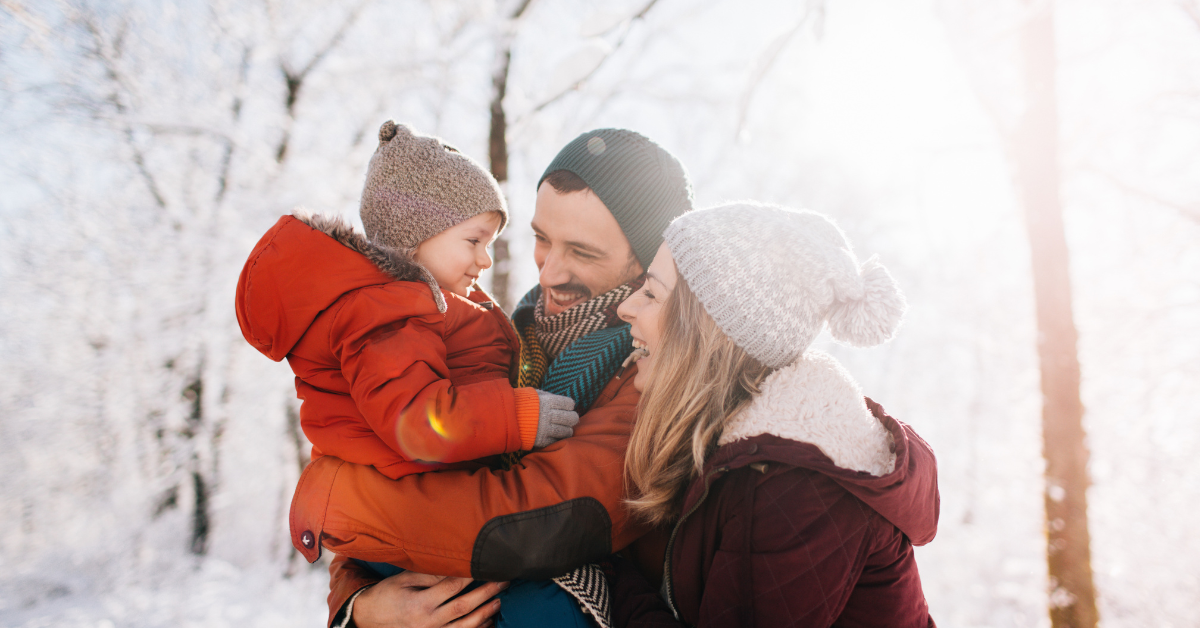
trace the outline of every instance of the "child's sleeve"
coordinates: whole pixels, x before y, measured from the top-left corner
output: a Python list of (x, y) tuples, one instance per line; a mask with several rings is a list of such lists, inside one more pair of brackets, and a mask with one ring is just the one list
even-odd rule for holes
[(384, 287), (362, 290), (348, 299), (337, 312), (331, 329), (331, 348), (340, 361), (343, 375), (349, 384), (352, 399), (375, 433), (394, 451), (408, 461), (457, 462), (534, 447), (538, 418), (538, 397), (534, 388), (513, 388), (505, 377), (454, 387), (450, 382), (443, 337), (444, 319), (423, 285), (411, 295), (396, 293), (407, 289), (394, 284)]

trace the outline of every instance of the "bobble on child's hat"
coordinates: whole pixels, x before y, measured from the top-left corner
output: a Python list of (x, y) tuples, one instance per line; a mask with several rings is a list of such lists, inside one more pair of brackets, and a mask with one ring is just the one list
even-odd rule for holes
[(459, 223), (486, 212), (497, 212), (502, 216), (500, 230), (507, 224), (508, 216), (505, 200), (497, 182), (487, 170), (438, 138), (419, 135), (410, 128), (389, 120), (380, 127), (378, 147), (370, 161), (360, 207), (360, 215), (368, 238), (375, 244), (406, 251), (414, 249), (423, 241)]
[(907, 303), (887, 270), (872, 257), (860, 266), (841, 230), (823, 214), (749, 202), (740, 202), (686, 213), (672, 222), (663, 235), (681, 276), (715, 322), (738, 346), (767, 366), (777, 368), (790, 364), (803, 354), (827, 323), (834, 339), (859, 347), (878, 345), (892, 338), (901, 320)]

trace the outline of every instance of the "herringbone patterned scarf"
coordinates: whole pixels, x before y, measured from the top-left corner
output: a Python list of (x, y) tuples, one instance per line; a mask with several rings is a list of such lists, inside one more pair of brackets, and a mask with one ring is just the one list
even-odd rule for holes
[[(524, 296), (513, 313), (513, 320), (522, 341), (517, 385), (539, 388), (553, 393), (571, 397), (576, 401), (576, 410), (582, 414), (590, 407), (605, 385), (616, 373), (630, 349), (632, 340), (628, 325), (621, 322), (616, 313), (617, 308), (626, 297), (641, 286), (645, 279), (640, 277), (602, 295), (552, 317), (538, 317), (543, 308), (542, 290), (539, 285)], [(546, 349), (546, 343), (554, 344), (559, 350), (551, 352)]]
[[(576, 410), (582, 415), (593, 404), (605, 385), (617, 372), (631, 348), (632, 339), (628, 324), (622, 323), (615, 311), (625, 298), (641, 287), (645, 279), (640, 277), (611, 291), (552, 317), (541, 316), (544, 310), (541, 287), (537, 286), (522, 298), (512, 316), (521, 340), (518, 386), (529, 386), (570, 397), (576, 401)], [(601, 628), (612, 628), (610, 586), (601, 569), (596, 564), (588, 564), (555, 579), (555, 583), (572, 595)], [(504, 465), (509, 468), (519, 460), (521, 452), (505, 455)], [(547, 351), (546, 345), (555, 346), (554, 352)]]
[(534, 305), (534, 313), (535, 333), (540, 344), (551, 359), (556, 358), (560, 352), (570, 344), (592, 332), (621, 324), (616, 308), (637, 288), (630, 282), (617, 287), (607, 292), (552, 316), (545, 315), (545, 298), (536, 298)]

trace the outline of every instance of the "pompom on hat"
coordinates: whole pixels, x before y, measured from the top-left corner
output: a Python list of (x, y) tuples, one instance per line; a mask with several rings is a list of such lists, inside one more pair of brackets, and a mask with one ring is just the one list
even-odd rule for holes
[(807, 350), (827, 322), (833, 339), (858, 347), (872, 346), (891, 340), (903, 317), (907, 303), (887, 270), (873, 257), (860, 265), (841, 230), (821, 213), (750, 202), (740, 202), (686, 213), (672, 222), (663, 235), (678, 271), (718, 326), (740, 347), (768, 367), (779, 368), (792, 363)]
[(474, 216), (488, 212), (497, 212), (501, 217), (500, 231), (509, 220), (506, 203), (498, 183), (486, 169), (437, 137), (419, 135), (410, 127), (387, 120), (379, 129), (379, 145), (369, 163), (360, 208), (360, 215), (368, 238), (372, 243), (403, 251), (410, 251), (429, 238)]

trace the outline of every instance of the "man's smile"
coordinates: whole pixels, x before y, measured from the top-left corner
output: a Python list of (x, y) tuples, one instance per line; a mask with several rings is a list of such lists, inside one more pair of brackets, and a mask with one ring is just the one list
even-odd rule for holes
[(547, 315), (555, 315), (587, 300), (590, 296), (588, 293), (575, 290), (566, 290), (559, 288), (549, 288), (545, 290), (547, 295), (546, 310)]

